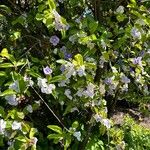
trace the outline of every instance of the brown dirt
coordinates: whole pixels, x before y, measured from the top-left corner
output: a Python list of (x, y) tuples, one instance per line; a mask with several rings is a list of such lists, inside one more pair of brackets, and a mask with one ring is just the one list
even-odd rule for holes
[(123, 124), (123, 120), (125, 116), (126, 115), (128, 114), (130, 116), (140, 125), (142, 126), (150, 129), (150, 115), (145, 115), (140, 112), (138, 108), (119, 108), (121, 107), (117, 108), (113, 114), (112, 114), (111, 118), (115, 125), (119, 125), (119, 126)]

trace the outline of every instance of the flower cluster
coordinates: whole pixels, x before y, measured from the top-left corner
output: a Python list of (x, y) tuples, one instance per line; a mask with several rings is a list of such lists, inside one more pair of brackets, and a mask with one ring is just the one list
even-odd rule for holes
[(103, 119), (99, 114), (95, 114), (94, 116), (94, 120), (95, 118), (96, 122), (100, 122), (101, 123), (108, 129), (111, 127), (110, 120), (106, 119)]
[(61, 31), (62, 30), (68, 30), (69, 29), (69, 25), (68, 24), (64, 24), (62, 20), (62, 18), (55, 9), (54, 11), (53, 9), (52, 13), (54, 16), (55, 21), (54, 22), (55, 26), (55, 30)]
[(41, 88), (41, 92), (47, 94), (51, 94), (54, 89), (55, 89), (55, 85), (53, 84), (48, 84), (48, 82), (46, 78), (42, 79), (43, 78), (38, 78), (38, 82), (37, 85)]

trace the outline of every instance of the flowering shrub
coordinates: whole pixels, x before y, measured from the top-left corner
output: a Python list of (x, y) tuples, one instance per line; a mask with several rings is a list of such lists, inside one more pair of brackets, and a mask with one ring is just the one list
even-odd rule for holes
[[(110, 7), (105, 13), (103, 17), (96, 11), (97, 8), (92, 1), (58, 0), (31, 0), (31, 2), (21, 1), (6, 2), (2, 0), (0, 15), (0, 19), (2, 23), (0, 27), (1, 32), (0, 75), (0, 140), (0, 148), (4, 147), (10, 150), (23, 149), (27, 149), (31, 148), (32, 150), (41, 149), (89, 149), (93, 146), (96, 148), (112, 148), (109, 144), (109, 131), (111, 132), (112, 121), (107, 116), (115, 109), (116, 101), (125, 99), (127, 101), (145, 104), (149, 102), (149, 83), (150, 45), (149, 41), (150, 35), (150, 20), (148, 6), (148, 2), (138, 2), (132, 0), (127, 4), (117, 6), (115, 9)], [(122, 149), (125, 149), (126, 145), (123, 141), (122, 131), (119, 131), (121, 138), (118, 143), (112, 144), (115, 148), (117, 144), (123, 144)], [(102, 140), (98, 139), (102, 136)]]

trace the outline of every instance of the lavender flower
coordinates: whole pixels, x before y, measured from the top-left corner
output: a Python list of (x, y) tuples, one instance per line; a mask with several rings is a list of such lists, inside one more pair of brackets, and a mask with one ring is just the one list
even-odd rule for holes
[(95, 85), (94, 85), (91, 83), (89, 83), (86, 90), (83, 92), (85, 96), (92, 98), (93, 98), (95, 94), (94, 91)]
[(141, 58), (142, 60), (142, 57), (138, 57), (133, 59), (133, 64), (138, 65), (142, 65)]
[(123, 75), (121, 78), (121, 82), (125, 83), (126, 84), (130, 83), (130, 79)]
[(94, 117), (94, 118), (96, 121), (97, 122), (101, 122), (102, 121), (102, 117), (100, 115), (96, 114)]
[(141, 38), (141, 34), (139, 30), (138, 29), (134, 27), (133, 29), (132, 27), (131, 34), (133, 37), (134, 38), (140, 39)]
[(69, 59), (72, 58), (72, 54), (70, 53), (65, 53), (65, 59)]
[(64, 54), (66, 52), (67, 48), (64, 46), (63, 45), (60, 49), (60, 52), (61, 50)]
[(108, 129), (111, 127), (110, 122), (108, 119), (103, 119), (102, 121), (104, 126)]
[(17, 92), (21, 91), (20, 90), (19, 87), (19, 83), (17, 79), (16, 81), (13, 82), (15, 83), (10, 84), (9, 89), (12, 89), (16, 91)]
[(7, 99), (8, 104), (12, 105), (13, 106), (17, 106), (18, 104), (18, 102), (16, 98), (16, 95), (7, 95), (9, 96), (5, 96), (6, 101)]
[(45, 75), (51, 75), (52, 71), (52, 69), (47, 66), (48, 67), (43, 68), (43, 71)]
[(81, 77), (86, 75), (85, 70), (85, 66), (83, 64), (82, 67), (81, 65), (77, 71), (77, 74)]
[(60, 69), (63, 73), (65, 70), (65, 65), (62, 65), (60, 68)]
[(60, 39), (55, 35), (53, 36), (51, 36), (50, 41), (50, 43), (54, 44), (52, 45), (55, 46), (59, 43)]

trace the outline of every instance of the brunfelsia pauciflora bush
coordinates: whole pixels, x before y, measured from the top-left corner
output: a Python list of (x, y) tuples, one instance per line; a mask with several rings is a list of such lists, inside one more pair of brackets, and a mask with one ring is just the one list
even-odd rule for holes
[[(61, 147), (75, 149), (79, 148), (84, 149), (99, 148), (103, 149), (112, 147), (109, 138), (109, 131), (111, 126), (111, 122), (107, 117), (107, 109), (114, 109), (116, 101), (124, 99), (134, 102), (145, 103), (149, 102), (149, 83), (150, 45), (149, 41), (150, 37), (150, 11), (146, 8), (149, 4), (145, 2), (137, 3), (133, 0), (127, 4), (117, 6), (113, 11), (111, 8), (106, 11), (103, 17), (99, 16), (94, 9), (94, 4), (89, 1), (62, 0), (55, 1), (51, 0), (35, 1), (30, 2), (16, 1), (11, 2), (7, 1), (2, 1), (2, 5), (0, 5), (1, 35), (0, 72), (0, 82), (1, 94), (0, 113), (1, 117), (0, 122), (0, 146), (10, 149), (60, 149)], [(123, 143), (122, 131), (118, 132), (120, 139), (118, 144)], [(129, 145), (125, 143), (122, 147), (123, 148)]]

